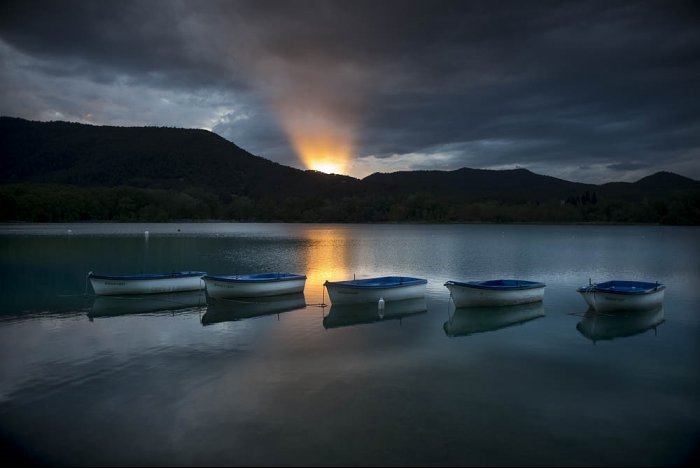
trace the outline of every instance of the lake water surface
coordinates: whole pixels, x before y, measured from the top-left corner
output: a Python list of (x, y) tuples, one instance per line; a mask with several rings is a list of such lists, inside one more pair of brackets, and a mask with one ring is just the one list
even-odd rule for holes
[[(688, 464), (697, 454), (700, 424), (700, 228), (618, 226), (213, 224), (63, 224), (0, 225), (0, 432), (4, 451), (29, 461), (59, 465), (429, 465), (655, 466)], [(86, 282), (86, 273), (123, 274), (199, 269), (214, 274), (290, 272), (308, 275), (304, 296), (265, 302), (240, 301), (208, 306), (203, 292), (139, 298), (95, 298)], [(318, 305), (329, 302), (323, 281), (386, 275), (428, 278), (426, 301), (387, 307), (382, 317), (373, 305), (349, 314)], [(502, 312), (454, 310), (444, 281), (527, 278), (547, 283), (544, 304)], [(658, 281), (667, 285), (663, 309), (630, 314), (587, 315), (585, 302), (574, 290), (590, 281), (617, 279)]]

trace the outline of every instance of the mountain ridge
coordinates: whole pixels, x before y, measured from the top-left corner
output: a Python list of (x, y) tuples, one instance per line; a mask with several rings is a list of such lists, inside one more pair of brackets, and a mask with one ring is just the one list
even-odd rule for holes
[[(663, 170), (634, 182), (612, 182), (601, 184), (573, 182), (521, 168), (504, 170), (477, 169), (465, 167), (449, 171), (429, 170), (374, 173), (362, 179), (289, 167), (253, 154), (209, 130), (166, 127), (133, 127), (101, 126), (60, 121), (38, 122), (12, 117), (0, 117), (0, 183), (11, 206), (0, 219), (10, 219), (32, 210), (28, 194), (39, 191), (48, 198), (50, 191), (36, 184), (62, 188), (56, 192), (75, 194), (73, 203), (84, 203), (76, 194), (92, 190), (104, 198), (100, 203), (114, 203), (99, 189), (118, 190), (132, 189), (132, 198), (142, 199), (144, 206), (168, 204), (159, 191), (172, 192), (171, 198), (199, 208), (215, 219), (238, 219), (304, 221), (397, 221), (418, 220), (453, 221), (533, 219), (538, 220), (586, 220), (591, 217), (615, 221), (619, 216), (617, 202), (626, 203), (623, 211), (636, 213), (633, 204), (646, 203), (643, 216), (638, 213), (624, 219), (660, 219), (667, 215), (670, 200), (686, 191), (700, 191), (700, 182)], [(92, 211), (83, 207), (76, 216), (90, 220), (95, 216), (114, 216), (115, 212), (126, 213), (126, 208)], [(155, 207), (133, 215), (169, 217), (172, 210)], [(607, 202), (604, 214), (602, 205), (598, 200)], [(181, 212), (197, 214), (192, 208)], [(660, 207), (648, 207), (657, 202)]]
[[(61, 122), (31, 122), (23, 119), (0, 117), (0, 150), (4, 163), (0, 170), (0, 183), (21, 182), (38, 182), (88, 186), (126, 186), (176, 190), (191, 186), (205, 187), (220, 196), (227, 197), (232, 186), (236, 195), (262, 196), (266, 190), (277, 190), (287, 186), (299, 193), (306, 194), (310, 183), (314, 183), (321, 192), (341, 192), (333, 183), (348, 176), (332, 176), (319, 178), (317, 174), (283, 165), (249, 153), (235, 144), (208, 130), (165, 127), (133, 127), (95, 126), (87, 124)], [(250, 183), (250, 173), (266, 175), (264, 187)], [(204, 148), (208, 167), (203, 167), (200, 152)]]

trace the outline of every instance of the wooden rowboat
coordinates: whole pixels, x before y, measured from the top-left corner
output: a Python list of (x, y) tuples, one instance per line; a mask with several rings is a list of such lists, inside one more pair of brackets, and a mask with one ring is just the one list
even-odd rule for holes
[(623, 310), (651, 309), (661, 306), (664, 298), (665, 284), (637, 281), (614, 280), (601, 283), (594, 283), (577, 289), (591, 309), (600, 312)]
[(395, 276), (386, 276), (363, 279), (331, 282), (327, 280), (324, 284), (328, 292), (330, 300), (334, 304), (376, 303), (381, 299), (387, 302), (423, 297), (425, 295), (427, 280), (418, 278)]
[(499, 279), (497, 280), (461, 282), (455, 281), (448, 281), (444, 284), (450, 292), (453, 301), (456, 307), (508, 306), (542, 301), (544, 296), (545, 283), (515, 279)]
[(203, 279), (206, 285), (207, 296), (213, 298), (259, 297), (293, 294), (303, 292), (307, 276), (290, 273), (264, 273), (255, 274), (228, 276), (205, 275)]
[(202, 278), (207, 272), (191, 271), (179, 271), (167, 273), (125, 275), (99, 275), (89, 272), (88, 277), (96, 295), (120, 295), (143, 294), (166, 293), (199, 290), (204, 289)]

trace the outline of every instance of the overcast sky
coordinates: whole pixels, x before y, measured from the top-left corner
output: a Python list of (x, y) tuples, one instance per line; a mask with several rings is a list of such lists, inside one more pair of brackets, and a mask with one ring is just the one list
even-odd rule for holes
[(539, 173), (581, 182), (633, 181), (663, 169), (700, 180), (700, 2), (573, 1), (569, 2), (396, 0), (248, 1), (5, 1), (0, 2), (0, 114), (36, 120), (64, 120), (106, 125), (207, 128), (259, 156), (303, 169), (328, 156), (341, 171), (360, 178), (372, 173), (414, 169), (503, 168), (523, 167)]

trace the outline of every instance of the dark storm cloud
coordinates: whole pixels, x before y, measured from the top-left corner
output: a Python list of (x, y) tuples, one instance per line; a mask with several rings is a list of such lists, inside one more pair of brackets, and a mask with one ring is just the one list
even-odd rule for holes
[(103, 1), (5, 2), (0, 5), (0, 113), (45, 119), (53, 114), (102, 123), (164, 124), (208, 127), (255, 153), (289, 164), (298, 164), (289, 141), (290, 119), (309, 111), (354, 131), (357, 171), (474, 167), (526, 167), (548, 174), (589, 181), (639, 177), (663, 168), (700, 178), (700, 34), (698, 9), (693, 2), (316, 1), (269, 1), (219, 2), (109, 2)]
[[(455, 151), (455, 161), (466, 161), (476, 166), (518, 164), (565, 165), (583, 161), (604, 163), (629, 158), (658, 163), (660, 159), (682, 158), (698, 148), (699, 122), (692, 109), (698, 106), (698, 37), (692, 18), (682, 19), (673, 10), (681, 4), (617, 4), (608, 5), (578, 4), (567, 12), (566, 8), (513, 14), (526, 26), (508, 28), (486, 45), (484, 52), (491, 57), (479, 57), (476, 64), (486, 78), (475, 86), (468, 67), (457, 68), (449, 75), (423, 72), (413, 79), (425, 84), (418, 92), (399, 94), (371, 123), (367, 142), (372, 152), (382, 156), (410, 151), (430, 153), (447, 142), (463, 146), (463, 151)], [(467, 41), (447, 48), (456, 51), (471, 51), (473, 42)], [(499, 16), (493, 16), (490, 25), (497, 31)], [(390, 133), (392, 139), (380, 139)]]
[(632, 170), (643, 169), (649, 167), (649, 164), (645, 164), (632, 162), (626, 162), (622, 163), (608, 164), (606, 168), (616, 171), (627, 171)]
[(123, 78), (130, 78), (161, 85), (202, 87), (227, 85), (246, 86), (238, 75), (228, 73), (227, 63), (211, 55), (205, 35), (200, 35), (195, 16), (190, 16), (187, 3), (160, 1), (106, 1), (62, 0), (58, 1), (36, 1), (4, 2), (0, 7), (0, 37), (15, 48), (39, 60), (38, 65), (47, 75), (71, 75), (90, 78), (102, 82)]

